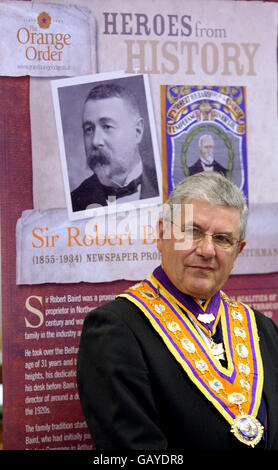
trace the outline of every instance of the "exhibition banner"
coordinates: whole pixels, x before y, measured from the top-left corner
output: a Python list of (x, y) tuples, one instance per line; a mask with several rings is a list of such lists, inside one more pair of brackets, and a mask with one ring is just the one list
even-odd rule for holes
[(118, 283), (104, 283), (95, 285), (79, 284), (32, 286), (8, 290), (13, 296), (11, 302), (5, 301), (4, 306), (13, 309), (14, 314), (3, 320), (5, 335), (10, 334), (12, 338), (4, 343), (3, 379), (4, 383), (4, 449), (25, 450), (92, 450), (94, 446), (81, 410), (76, 382), (76, 365), (78, 348), (84, 317), (90, 311), (103, 303), (113, 300), (117, 294), (130, 285), (126, 282)]
[(166, 197), (178, 183), (188, 176), (204, 171), (219, 171), (243, 190), (248, 202), (247, 146), (246, 131), (246, 90), (242, 87), (180, 86), (172, 85), (170, 86), (161, 86), (161, 104), (164, 108), (162, 112), (162, 158), (166, 162), (168, 187), (166, 193)]
[[(88, 312), (111, 300), (134, 283), (150, 274), (161, 263), (157, 243), (156, 224), (170, 189), (189, 174), (189, 169), (198, 161), (203, 139), (213, 140), (213, 151), (205, 159), (224, 165), (229, 178), (241, 187), (247, 199), (250, 213), (246, 247), (239, 257), (230, 278), (224, 287), (225, 292), (259, 310), (278, 324), (278, 253), (277, 236), (278, 188), (276, 183), (278, 139), (277, 130), (277, 7), (276, 3), (208, 0), (168, 1), (92, 0), (50, 0), (45, 3), (34, 1), (0, 1), (0, 15), (6, 43), (0, 46), (0, 135), (2, 306), (3, 334), (3, 448), (9, 450), (93, 450), (94, 446), (80, 406), (76, 382), (76, 361), (83, 321)], [(135, 92), (136, 140), (136, 155), (129, 165), (132, 175), (142, 172), (134, 193), (110, 201), (104, 194), (102, 200), (92, 198), (97, 172), (87, 148), (93, 129), (91, 116), (85, 115), (85, 106), (94, 88), (112, 86), (130, 95)], [(124, 138), (110, 155), (108, 151), (97, 154), (98, 162), (122, 153), (128, 159), (123, 149), (134, 146), (127, 134), (128, 120), (126, 120)], [(79, 195), (89, 188), (84, 199)]]
[(95, 218), (76, 221), (69, 223), (66, 209), (46, 210), (42, 211), (36, 210), (24, 211), (17, 223), (17, 284), (69, 283), (82, 282), (109, 282), (121, 279), (130, 280), (137, 280), (144, 277), (160, 263), (160, 254), (157, 249), (157, 235), (156, 228), (160, 210), (159, 206), (153, 208), (129, 211)]
[[(199, 138), (208, 134), (214, 141), (213, 160), (228, 170), (230, 179), (240, 185), (251, 203), (265, 203), (278, 201), (278, 189), (275, 179), (277, 172), (277, 160), (274, 156), (278, 150), (277, 117), (277, 4), (273, 2), (251, 1), (196, 0), (178, 1), (157, 0), (140, 2), (127, 0), (107, 0), (103, 3), (98, 1), (79, 0), (77, 4), (90, 9), (97, 25), (97, 75), (120, 72), (128, 76), (147, 75), (149, 80), (151, 101), (154, 116), (156, 137), (160, 148), (162, 170), (163, 202), (174, 185), (181, 179), (187, 176), (182, 169), (186, 160), (188, 167), (197, 164), (200, 154), (195, 138), (184, 153), (181, 149), (197, 131)], [(61, 103), (65, 110), (63, 137), (65, 144), (65, 156), (61, 150), (61, 134), (56, 125), (51, 80), (46, 78), (42, 81), (32, 76), (30, 89), (33, 173), (33, 200), (35, 209), (61, 208), (68, 206), (68, 184), (64, 177), (64, 162), (67, 161), (71, 191), (77, 188), (93, 174), (87, 163), (82, 125), (82, 118), (86, 96), (80, 87), (72, 86), (72, 78), (67, 79), (72, 98)], [(164, 130), (167, 125), (165, 93), (160, 91), (166, 87), (171, 96), (171, 105), (178, 106), (189, 89), (190, 107), (181, 112), (178, 122), (184, 123), (197, 110), (202, 121), (195, 120), (178, 134), (168, 136), (173, 144), (166, 146)], [(140, 111), (146, 124), (140, 145), (140, 152), (144, 168), (153, 175), (154, 171), (148, 138), (149, 127), (143, 107)], [(95, 76), (85, 78), (92, 89), (95, 83)], [(145, 102), (134, 86), (139, 104)], [(193, 89), (199, 91), (198, 98), (193, 104), (194, 93)], [(214, 90), (210, 100), (204, 90)], [(74, 78), (81, 84), (84, 76)], [(60, 4), (67, 5), (69, 0), (60, 0)], [(41, 115), (47, 125), (41, 125)], [(173, 175), (169, 174), (171, 162)]]
[[(16, 280), (17, 284), (70, 283), (87, 282), (95, 283), (102, 282), (109, 282), (122, 279), (133, 281), (147, 277), (161, 261), (160, 253), (157, 248), (157, 224), (167, 205), (153, 206), (147, 208), (135, 209), (131, 203), (123, 205), (127, 212), (120, 211), (110, 214), (72, 222), (68, 220), (66, 209), (30, 210), (23, 211), (22, 216), (18, 219), (16, 227)], [(278, 272), (278, 203), (271, 204), (251, 204), (246, 239), (248, 244), (237, 259), (232, 274), (253, 274)]]

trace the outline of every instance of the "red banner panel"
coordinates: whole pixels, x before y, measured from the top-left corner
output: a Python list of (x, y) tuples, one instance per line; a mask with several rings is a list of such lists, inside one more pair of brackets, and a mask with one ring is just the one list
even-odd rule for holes
[[(3, 331), (3, 389), (4, 395), (3, 418), (3, 449), (33, 450), (38, 449), (62, 449), (87, 450), (94, 448), (80, 406), (76, 383), (76, 359), (83, 320), (88, 311), (113, 298), (134, 282), (128, 281), (117, 281), (110, 283), (88, 284), (90, 283), (60, 284), (16, 285), (16, 244), (15, 233), (16, 223), (22, 212), (33, 207), (32, 194), (32, 165), (29, 114), (29, 78), (10, 78), (0, 77), (0, 146), (1, 201), (2, 265), (2, 309)], [(278, 273), (261, 275), (232, 276), (223, 289), (229, 294), (259, 310), (278, 324)]]

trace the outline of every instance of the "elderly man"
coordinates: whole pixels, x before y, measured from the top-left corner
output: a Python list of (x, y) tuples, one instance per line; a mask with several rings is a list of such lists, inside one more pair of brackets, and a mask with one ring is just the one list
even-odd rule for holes
[(133, 95), (129, 90), (118, 85), (112, 83), (96, 85), (90, 92), (85, 102), (83, 114), (83, 128), (84, 142), (88, 167), (93, 171), (93, 175), (83, 181), (79, 187), (71, 192), (72, 211), (86, 210), (90, 204), (107, 205), (109, 197), (121, 198), (121, 202), (126, 202), (158, 196), (157, 182), (151, 180), (148, 174), (143, 168), (142, 160), (139, 150), (139, 145), (142, 139), (144, 130), (144, 123)]
[(219, 172), (226, 177), (227, 169), (223, 167), (220, 163), (215, 160), (214, 155), (214, 150), (215, 144), (212, 136), (208, 134), (205, 134), (200, 137), (199, 141), (199, 145), (200, 157), (189, 169), (189, 174), (192, 175), (198, 173), (202, 171), (215, 171)]
[[(278, 450), (278, 413), (277, 398), (278, 356), (278, 328), (270, 319), (229, 297), (222, 289), (238, 256), (245, 246), (245, 232), (248, 212), (242, 191), (217, 172), (202, 172), (186, 179), (177, 186), (169, 197), (165, 218), (158, 221), (158, 248), (162, 256), (162, 262), (148, 278), (134, 285), (112, 302), (89, 313), (84, 323), (78, 359), (78, 386), (83, 411), (97, 449), (155, 449), (210, 450), (271, 449)], [(182, 209), (178, 216), (177, 206)], [(183, 210), (188, 207), (194, 210)]]

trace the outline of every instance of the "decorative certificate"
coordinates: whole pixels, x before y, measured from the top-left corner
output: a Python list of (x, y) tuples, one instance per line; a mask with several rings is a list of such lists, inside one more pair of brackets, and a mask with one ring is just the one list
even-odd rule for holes
[(220, 172), (242, 189), (248, 201), (247, 156), (246, 133), (246, 87), (234, 86), (178, 86), (161, 85), (162, 139), (163, 179), (164, 198), (166, 199), (168, 195), (177, 184), (186, 177), (202, 171), (216, 171)]

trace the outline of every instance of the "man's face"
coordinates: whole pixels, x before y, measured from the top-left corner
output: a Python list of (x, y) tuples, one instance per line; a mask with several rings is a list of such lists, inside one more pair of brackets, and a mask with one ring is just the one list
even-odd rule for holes
[(126, 177), (132, 166), (138, 162), (139, 156), (138, 145), (141, 140), (143, 132), (143, 120), (135, 115), (131, 110), (125, 101), (117, 97), (94, 100), (90, 100), (85, 103), (83, 117), (83, 127), (85, 147), (88, 165), (103, 184), (111, 186), (124, 183)]
[[(163, 237), (163, 223), (161, 219), (159, 222), (159, 231), (158, 248), (162, 255), (162, 265), (169, 278), (176, 287), (184, 293), (200, 299), (208, 299), (218, 291), (226, 281), (233, 267), (235, 260), (244, 247), (246, 242), (243, 241), (225, 250), (215, 246), (211, 236), (207, 235), (201, 240), (193, 244), (189, 249), (179, 250), (175, 249), (175, 244), (180, 241), (175, 238), (173, 234), (173, 224), (171, 228), (172, 237), (169, 239)], [(187, 203), (193, 204), (193, 220), (182, 222), (183, 225), (189, 223), (210, 234), (226, 234), (233, 237), (238, 241), (240, 232), (240, 214), (238, 210), (225, 206), (216, 206), (206, 202), (195, 200), (187, 201)]]
[[(212, 138), (213, 137), (205, 136), (202, 141), (200, 148), (201, 155), (204, 161), (208, 160), (213, 159), (214, 147), (214, 142)], [(210, 160), (209, 163), (211, 163)]]

